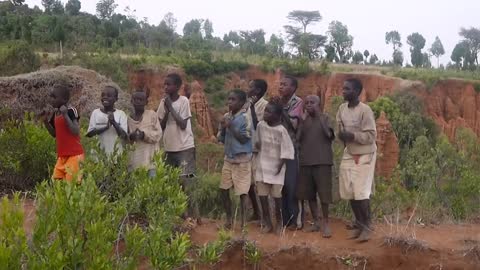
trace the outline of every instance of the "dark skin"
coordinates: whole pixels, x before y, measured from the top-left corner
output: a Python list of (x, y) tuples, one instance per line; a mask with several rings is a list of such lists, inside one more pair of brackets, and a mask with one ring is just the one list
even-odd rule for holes
[(250, 107), (253, 125), (256, 130), (259, 121), (258, 120), (255, 110), (255, 105), (258, 101), (259, 99), (263, 97), (264, 93), (263, 95), (261, 89), (257, 88), (252, 80), (251, 82), (250, 80), (248, 92), (247, 94), (250, 100)]
[[(345, 81), (347, 82), (344, 82), (343, 90), (343, 94), (344, 100), (348, 102), (348, 106), (349, 108), (353, 108), (357, 106), (360, 102), (359, 98), (360, 92), (359, 90), (354, 88), (351, 82)], [(354, 141), (355, 137), (353, 133), (347, 131), (342, 128), (339, 132), (338, 137), (344, 142), (350, 142)]]
[[(274, 127), (280, 125), (281, 125), (281, 114), (275, 112), (275, 111), (274, 107), (270, 104), (268, 104), (265, 109), (264, 114), (264, 120), (269, 126)], [(286, 159), (282, 159), (282, 161), (277, 169), (277, 176), (281, 171), (286, 162)], [(256, 146), (259, 150), (261, 147), (260, 142), (256, 142)]]
[(115, 121), (113, 112), (115, 111), (114, 105), (118, 98), (116, 91), (111, 87), (105, 87), (101, 94), (101, 98), (102, 104), (104, 107), (100, 109), (104, 113), (108, 115), (108, 122), (106, 127), (91, 130), (91, 131), (86, 134), (87, 137), (91, 137), (102, 134), (106, 131), (112, 126), (114, 127), (119, 137), (124, 140), (127, 138), (127, 132), (122, 129), (119, 124)]
[[(75, 135), (79, 135), (80, 131), (79, 124), (77, 119), (72, 120), (68, 115), (68, 109), (67, 104), (69, 99), (63, 94), (61, 89), (54, 89), (50, 94), (50, 103), (56, 110), (55, 115), (62, 115), (65, 119), (65, 121), (71, 133)], [(50, 124), (49, 119), (52, 117), (46, 117), (44, 120), (44, 124), (52, 137), (55, 137), (55, 128)]]
[[(290, 78), (283, 78), (280, 82), (279, 93), (280, 97), (279, 102), (284, 106), (286, 106), (292, 97), (295, 93), (297, 89)], [(298, 123), (299, 119), (291, 119), (287, 112), (283, 110), (283, 116), (281, 116), (285, 119), (289, 119), (294, 128), (295, 127), (296, 127)]]
[[(130, 115), (134, 120), (139, 121), (142, 119), (146, 104), (147, 104), (147, 97), (145, 93), (143, 92), (137, 92), (132, 95), (131, 102), (134, 108), (134, 113)], [(143, 140), (145, 137), (145, 133), (137, 128), (137, 129), (133, 131), (129, 134), (129, 138), (131, 142), (139, 141)]]
[(178, 100), (179, 96), (179, 92), (180, 86), (175, 84), (174, 80), (167, 77), (164, 82), (164, 88), (166, 96), (164, 100), (165, 106), (165, 117), (161, 120), (160, 125), (161, 123), (162, 130), (165, 130), (168, 119), (168, 117), (173, 117), (176, 123), (182, 130), (186, 129), (189, 119), (183, 119), (173, 108), (172, 103)]

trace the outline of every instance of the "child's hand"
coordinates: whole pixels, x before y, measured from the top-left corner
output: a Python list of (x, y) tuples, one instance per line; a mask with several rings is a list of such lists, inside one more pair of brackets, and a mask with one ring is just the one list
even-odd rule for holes
[(113, 112), (108, 112), (108, 119), (109, 123), (111, 123), (115, 121)]
[(135, 132), (133, 132), (129, 134), (129, 137), (130, 141), (135, 141), (136, 140), (135, 135), (136, 137)]
[(339, 137), (342, 141), (346, 142), (350, 142), (354, 140), (355, 137), (353, 133), (346, 131), (340, 131), (339, 133)]
[(143, 140), (145, 136), (145, 133), (144, 132), (139, 130), (140, 129), (136, 129), (136, 136), (137, 140)]
[(255, 149), (260, 150), (261, 148), (261, 143), (257, 141), (256, 143), (255, 141)]
[(169, 96), (167, 96), (166, 98), (165, 96), (165, 101), (164, 101), (166, 112), (169, 112), (173, 110), (173, 107), (172, 102)]
[(274, 175), (279, 175), (280, 174), (283, 167), (283, 162), (282, 165), (281, 163), (277, 169), (277, 173)]
[(67, 114), (68, 110), (68, 108), (64, 105), (62, 105), (59, 109), (60, 113), (64, 116)]

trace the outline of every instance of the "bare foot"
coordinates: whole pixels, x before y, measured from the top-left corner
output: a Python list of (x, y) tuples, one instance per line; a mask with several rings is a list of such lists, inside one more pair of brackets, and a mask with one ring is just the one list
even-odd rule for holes
[(331, 230), (328, 224), (329, 223), (324, 223), (323, 226), (323, 238), (330, 238), (332, 235)]

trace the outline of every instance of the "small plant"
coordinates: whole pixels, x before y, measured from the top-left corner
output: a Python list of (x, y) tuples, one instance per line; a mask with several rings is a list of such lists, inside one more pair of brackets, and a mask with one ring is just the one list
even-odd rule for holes
[(258, 269), (259, 263), (262, 257), (262, 254), (255, 242), (247, 241), (246, 240), (243, 248), (245, 253), (245, 257), (248, 263), (254, 266), (254, 269)]
[(212, 265), (217, 263), (220, 259), (225, 250), (230, 246), (231, 241), (232, 237), (231, 233), (222, 229), (219, 232), (217, 241), (207, 243), (197, 250), (197, 257), (200, 263)]
[(0, 263), (3, 269), (21, 269), (25, 258), (25, 253), (27, 250), (27, 240), (25, 232), (23, 228), (24, 216), (22, 205), (19, 197), (19, 193), (15, 193), (12, 200), (9, 200), (6, 195), (0, 202)]

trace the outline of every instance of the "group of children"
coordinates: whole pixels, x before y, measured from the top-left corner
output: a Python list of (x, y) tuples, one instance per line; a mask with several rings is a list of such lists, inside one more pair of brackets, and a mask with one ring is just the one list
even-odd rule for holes
[[(331, 237), (331, 231), (328, 225), (328, 207), (332, 202), (332, 177), (333, 157), (332, 144), (335, 138), (334, 128), (328, 116), (320, 111), (320, 98), (316, 96), (307, 96), (304, 101), (295, 95), (299, 83), (294, 77), (286, 76), (280, 81), (279, 96), (268, 101), (264, 97), (267, 90), (267, 82), (257, 79), (250, 82), (248, 91), (232, 90), (228, 97), (228, 110), (221, 122), (218, 138), (224, 145), (224, 162), (220, 187), (220, 192), (227, 219), (224, 227), (231, 228), (233, 220), (232, 207), (229, 190), (240, 197), (240, 213), (242, 229), (246, 222), (246, 210), (249, 196), (254, 210), (251, 220), (261, 220), (263, 234), (274, 231), (279, 235), (285, 226), (295, 230), (303, 228), (303, 201), (308, 201), (314, 223), (307, 231), (322, 231), (324, 237)], [(188, 98), (178, 94), (183, 81), (178, 74), (169, 74), (164, 81), (165, 97), (161, 101), (157, 111), (147, 110), (148, 93), (141, 91), (133, 92), (131, 100), (134, 112), (129, 116), (114, 106), (118, 98), (118, 89), (112, 85), (106, 86), (100, 95), (103, 108), (95, 109), (91, 115), (86, 137), (98, 136), (101, 147), (108, 156), (122, 150), (125, 143), (134, 144), (134, 149), (130, 155), (130, 169), (145, 167), (153, 178), (156, 171), (152, 158), (159, 149), (162, 138), (166, 164), (180, 169), (182, 186), (188, 195), (188, 216), (199, 219), (197, 206), (190, 196), (195, 184), (195, 146), (191, 123), (191, 112)], [(351, 79), (344, 82), (343, 94), (346, 103), (341, 106), (337, 115), (338, 137), (344, 143), (345, 149), (340, 168), (340, 196), (350, 201), (355, 217), (353, 237), (367, 242), (370, 232), (370, 206), (369, 202), (375, 164), (375, 123), (371, 109), (358, 100), (362, 89), (361, 81)], [(70, 95), (68, 86), (56, 85), (50, 94), (51, 104), (56, 110), (52, 117), (46, 119), (45, 124), (51, 135), (56, 138), (58, 158), (52, 178), (72, 181), (79, 170), (79, 164), (84, 158), (84, 151), (80, 142), (79, 115), (75, 108), (68, 106)], [(274, 199), (275, 225), (270, 215), (269, 196)], [(317, 195), (321, 203), (323, 217), (320, 224)], [(262, 215), (257, 200), (257, 193), (261, 207)]]

